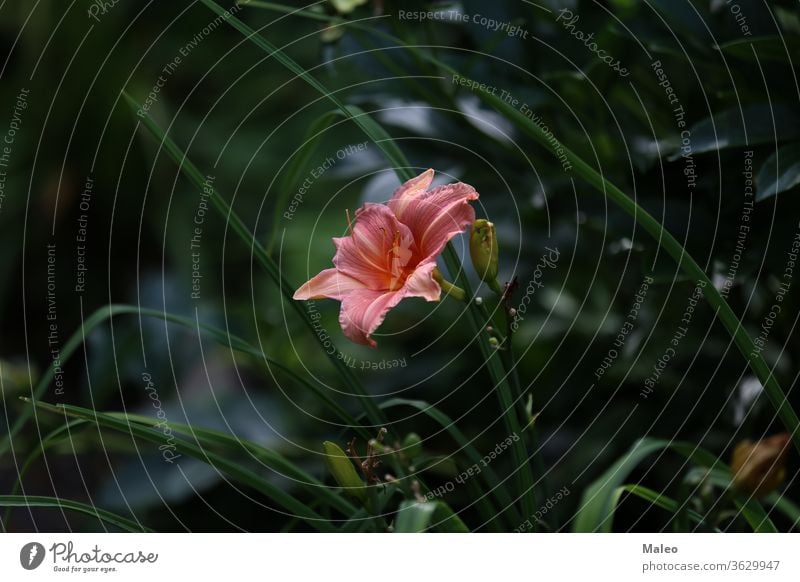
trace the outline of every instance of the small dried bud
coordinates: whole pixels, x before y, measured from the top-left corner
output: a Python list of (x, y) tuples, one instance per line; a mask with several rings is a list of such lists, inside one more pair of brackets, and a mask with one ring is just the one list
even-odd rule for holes
[(746, 440), (739, 443), (734, 450), (731, 462), (734, 488), (741, 492), (759, 497), (767, 494), (782, 484), (786, 476), (785, 459), (790, 441), (788, 433), (783, 433), (755, 442)]

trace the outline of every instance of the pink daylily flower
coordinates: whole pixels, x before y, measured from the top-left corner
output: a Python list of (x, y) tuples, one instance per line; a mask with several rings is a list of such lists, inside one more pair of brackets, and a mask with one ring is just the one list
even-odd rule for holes
[(449, 240), (461, 232), (475, 220), (475, 211), (468, 202), (479, 198), (473, 187), (463, 183), (454, 183), (428, 190), (435, 172), (430, 169), (398, 187), (387, 204), (367, 203), (356, 212), (355, 222), (348, 236), (332, 239), (337, 250), (333, 260), (334, 268), (324, 270), (300, 287), (293, 296), (297, 300), (329, 298), (341, 301), (339, 321), (345, 336), (357, 344), (377, 346), (371, 335), (383, 321), (388, 311), (406, 297), (420, 297), (432, 302), (440, 299), (441, 287), (432, 277), (437, 258)]

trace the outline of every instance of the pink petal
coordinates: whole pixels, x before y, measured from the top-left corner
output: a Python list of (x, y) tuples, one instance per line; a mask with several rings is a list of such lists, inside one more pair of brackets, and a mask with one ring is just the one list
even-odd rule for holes
[(455, 183), (438, 187), (422, 194), (409, 201), (401, 207), (393, 208), (394, 212), (402, 211), (397, 216), (399, 220), (410, 228), (419, 253), (423, 260), (437, 256), (452, 237), (464, 231), (475, 219), (475, 212), (469, 202), (478, 199), (478, 194), (473, 187), (463, 183)]
[(436, 265), (435, 259), (432, 259), (417, 266), (416, 270), (408, 277), (403, 288), (406, 297), (421, 297), (429, 301), (439, 301), (441, 294), (441, 287), (432, 277), (432, 272)]
[(416, 177), (407, 181), (396, 190), (388, 204), (399, 218), (402, 214), (406, 205), (412, 200), (426, 191), (432, 182), (434, 175), (434, 169), (429, 169)]
[(356, 213), (356, 220), (351, 236), (333, 239), (338, 251), (332, 261), (339, 271), (364, 283), (365, 287), (376, 290), (384, 290), (393, 288), (413, 254), (414, 240), (408, 227), (400, 223), (388, 207), (380, 204), (367, 204)]
[(355, 343), (366, 345), (374, 348), (378, 345), (370, 336), (383, 321), (388, 311), (399, 303), (406, 296), (403, 291), (384, 292), (367, 289), (358, 289), (350, 292), (343, 298), (339, 317), (339, 321), (345, 336)]
[(298, 300), (303, 300), (327, 298), (341, 300), (344, 295), (356, 289), (362, 289), (365, 287), (362, 282), (340, 272), (335, 269), (326, 269), (302, 285), (293, 295), (293, 299)]

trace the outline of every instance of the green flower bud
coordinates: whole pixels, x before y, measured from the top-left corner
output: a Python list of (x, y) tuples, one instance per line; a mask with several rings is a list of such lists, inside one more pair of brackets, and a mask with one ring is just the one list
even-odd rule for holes
[(411, 433), (407, 434), (403, 442), (403, 451), (409, 459), (413, 459), (419, 456), (423, 450), (421, 437), (416, 433)]
[(347, 494), (363, 502), (367, 502), (367, 494), (364, 482), (358, 474), (354, 466), (352, 461), (340, 447), (334, 443), (326, 440), (323, 444), (326, 465), (337, 483)]
[(494, 224), (484, 219), (478, 219), (472, 223), (470, 238), (470, 254), (473, 265), (479, 277), (485, 282), (497, 293), (503, 293), (497, 281), (499, 246), (497, 242)]

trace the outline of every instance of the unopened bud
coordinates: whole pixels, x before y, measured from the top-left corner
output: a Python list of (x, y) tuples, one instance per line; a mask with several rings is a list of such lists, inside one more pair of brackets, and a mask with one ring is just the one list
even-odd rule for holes
[(326, 465), (337, 483), (347, 494), (360, 500), (366, 503), (367, 497), (364, 483), (358, 474), (351, 460), (341, 448), (333, 442), (325, 441), (323, 444)]
[(407, 434), (403, 442), (403, 449), (406, 455), (409, 459), (413, 459), (419, 456), (422, 452), (422, 438), (416, 433), (411, 433)]
[(790, 441), (788, 433), (783, 433), (755, 442), (745, 440), (737, 445), (732, 456), (731, 467), (734, 488), (740, 492), (758, 497), (768, 494), (782, 484), (786, 475), (785, 459)]
[(477, 219), (472, 224), (470, 236), (470, 254), (473, 265), (478, 276), (496, 292), (501, 294), (502, 290), (497, 282), (499, 249), (494, 224), (484, 219)]

